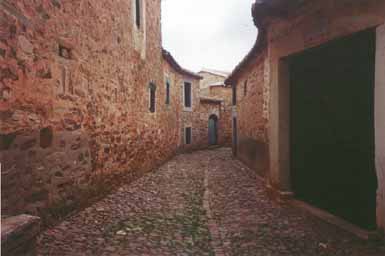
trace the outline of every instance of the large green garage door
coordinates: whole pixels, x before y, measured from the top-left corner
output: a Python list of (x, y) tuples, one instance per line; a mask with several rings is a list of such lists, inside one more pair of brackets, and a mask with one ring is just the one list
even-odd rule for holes
[(364, 31), (350, 37), (334, 41), (323, 46), (290, 58), (291, 114), (291, 170), (293, 189), (297, 197), (309, 203), (324, 209), (362, 227), (371, 229), (376, 227), (376, 193), (377, 183), (374, 164), (374, 73), (375, 35), (374, 31)]

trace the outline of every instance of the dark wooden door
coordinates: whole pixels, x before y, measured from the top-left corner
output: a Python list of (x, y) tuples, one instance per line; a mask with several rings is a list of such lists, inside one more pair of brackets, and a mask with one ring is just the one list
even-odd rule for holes
[(208, 129), (209, 145), (217, 145), (218, 143), (217, 139), (218, 137), (217, 133), (218, 135), (217, 128), (218, 130), (217, 123), (217, 118), (214, 116), (213, 116), (209, 118)]
[(306, 52), (298, 56), (292, 57), (290, 65), (291, 87), (291, 169), (293, 188), (297, 196), (302, 199), (342, 217), (362, 227), (371, 229), (376, 227), (376, 193), (377, 183), (374, 160), (374, 69), (375, 35), (374, 31), (365, 31), (350, 37), (338, 40), (324, 46)]

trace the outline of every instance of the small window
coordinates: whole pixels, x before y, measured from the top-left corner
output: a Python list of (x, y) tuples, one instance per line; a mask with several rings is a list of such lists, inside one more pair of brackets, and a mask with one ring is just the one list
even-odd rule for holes
[(247, 95), (247, 91), (248, 81), (247, 78), (244, 83), (244, 96), (246, 96)]
[(187, 108), (191, 108), (192, 104), (190, 103), (192, 103), (191, 94), (191, 84), (192, 83), (186, 82), (184, 84), (184, 106)]
[(192, 137), (192, 128), (190, 127), (186, 127), (185, 130), (185, 144), (189, 145), (190, 143), (191, 145)]
[(150, 100), (149, 105), (150, 105), (149, 108), (150, 112), (153, 113), (155, 112), (156, 98), (156, 85), (152, 83), (150, 83), (149, 88), (149, 102)]
[(141, 24), (141, 0), (135, 0), (135, 19), (137, 28), (140, 28)]
[(237, 99), (236, 86), (234, 83), (232, 86), (232, 101), (234, 107), (237, 103)]
[(71, 49), (62, 45), (60, 45), (58, 46), (59, 52), (59, 56), (66, 59), (71, 59), (72, 55)]
[(170, 82), (168, 79), (166, 82), (166, 100), (165, 102), (168, 106), (170, 103)]
[(116, 88), (114, 88), (114, 101), (117, 102), (118, 102), (118, 89)]

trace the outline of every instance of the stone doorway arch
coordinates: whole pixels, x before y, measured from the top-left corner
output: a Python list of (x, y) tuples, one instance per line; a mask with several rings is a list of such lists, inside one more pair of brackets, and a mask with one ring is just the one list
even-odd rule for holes
[(208, 121), (208, 135), (209, 145), (217, 145), (218, 143), (218, 118), (215, 114), (211, 114)]

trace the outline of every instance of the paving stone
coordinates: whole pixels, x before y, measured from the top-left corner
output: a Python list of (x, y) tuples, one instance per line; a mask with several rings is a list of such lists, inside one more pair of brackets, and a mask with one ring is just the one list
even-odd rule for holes
[(376, 256), (385, 255), (385, 248), (381, 245), (360, 240), (349, 234), (321, 221), (301, 210), (269, 200), (263, 182), (258, 179), (253, 171), (243, 166), (239, 161), (232, 159), (230, 149), (224, 148), (213, 150), (195, 152), (191, 154), (179, 155), (157, 170), (130, 184), (123, 186), (118, 190), (90, 207), (70, 217), (57, 226), (46, 230), (38, 239), (38, 255), (185, 255), (259, 255), (264, 256), (273, 255), (314, 256), (321, 255)]

